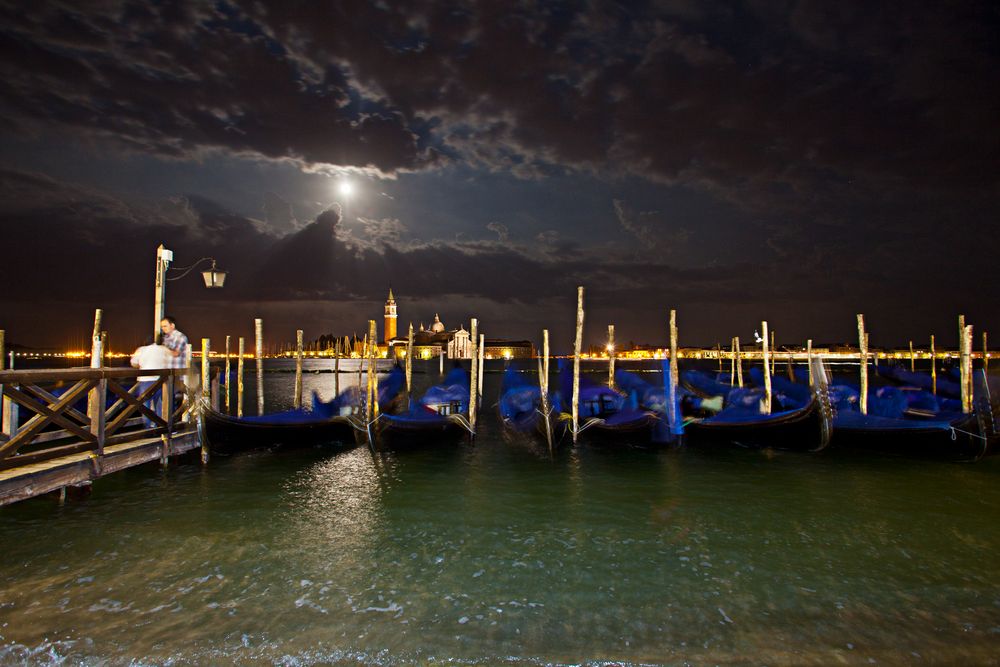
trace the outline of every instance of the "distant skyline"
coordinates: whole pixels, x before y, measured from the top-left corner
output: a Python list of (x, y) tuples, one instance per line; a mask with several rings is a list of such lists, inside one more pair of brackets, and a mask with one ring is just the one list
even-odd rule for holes
[[(439, 314), (450, 327), (477, 317), (488, 336), (538, 340), (548, 327), (560, 352), (572, 346), (576, 284), (587, 287), (587, 344), (598, 343), (612, 322), (619, 340), (663, 344), (669, 310), (675, 307), (684, 346), (749, 339), (765, 318), (781, 343), (855, 339), (855, 313), (865, 313), (873, 345), (922, 344), (934, 333), (941, 345), (956, 346), (959, 312), (981, 333), (1000, 327), (997, 223), (1000, 203), (1000, 7), (987, 1), (932, 4), (783, 2), (539, 3), (528, 8), (499, 3), (164, 3), (113, 1), (85, 8), (69, 2), (0, 3), (0, 194), (0, 245), (3, 249), (0, 324), (11, 343), (63, 347), (88, 339), (94, 308), (102, 308), (114, 345), (131, 346), (152, 329), (154, 249), (161, 243), (174, 251), (178, 267), (212, 255), (229, 274), (225, 289), (206, 291), (195, 275), (168, 284), (168, 307), (190, 338), (253, 335), (253, 317), (263, 317), (267, 342), (293, 341), (297, 327), (309, 338), (363, 331), (368, 318), (382, 324), (382, 304), (390, 286), (398, 299), (400, 331)], [(355, 186), (349, 199), (337, 187), (347, 179)]]

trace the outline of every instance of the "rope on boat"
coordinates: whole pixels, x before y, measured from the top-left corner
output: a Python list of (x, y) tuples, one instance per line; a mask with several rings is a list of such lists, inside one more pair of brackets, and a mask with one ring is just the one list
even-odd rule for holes
[(952, 441), (957, 440), (957, 433), (960, 433), (986, 441), (987, 437), (980, 434), (967, 431), (951, 426), (950, 428)]
[(468, 431), (471, 435), (475, 436), (475, 430), (472, 426), (470, 422), (464, 415), (460, 414), (452, 414), (447, 416), (450, 420), (458, 424)]

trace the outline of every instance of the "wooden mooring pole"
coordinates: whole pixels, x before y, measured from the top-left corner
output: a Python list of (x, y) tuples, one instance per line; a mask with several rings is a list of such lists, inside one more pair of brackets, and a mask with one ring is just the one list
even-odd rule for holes
[(736, 354), (736, 339), (734, 336), (731, 340), (731, 357), (730, 380), (730, 385), (733, 386), (735, 385)]
[(225, 341), (225, 361), (224, 370), (225, 380), (224, 384), (225, 388), (225, 400), (224, 402), (226, 414), (231, 414), (231, 380), (231, 363), (230, 359), (231, 355), (231, 336), (226, 334)]
[(909, 352), (910, 358), (911, 372), (915, 372), (915, 355), (913, 342), (911, 339), (909, 342)]
[(478, 322), (476, 318), (472, 318), (470, 325), (470, 338), (472, 346), (470, 357), (471, 358), (470, 381), (469, 414), (469, 421), (473, 437), (475, 436), (478, 401)]
[(808, 377), (809, 385), (811, 388), (816, 386), (816, 379), (814, 376), (812, 362), (812, 346), (813, 342), (812, 339), (807, 339), (807, 357)]
[(339, 371), (341, 348), (340, 338), (339, 337), (335, 340), (334, 347), (334, 397), (339, 396), (340, 392), (339, 387)]
[(405, 362), (405, 374), (407, 398), (407, 409), (409, 409), (412, 387), (412, 364), (413, 348), (414, 332), (412, 322), (409, 322)]
[[(763, 360), (765, 392), (764, 401), (761, 410), (762, 414), (771, 414), (772, 408), (772, 393), (771, 378), (772, 368), (769, 364), (768, 333), (768, 322), (762, 321), (762, 354)], [(772, 344), (774, 339), (772, 334)]]
[(263, 334), (263, 320), (258, 318), (254, 320), (255, 324), (255, 342), (256, 364), (256, 383), (257, 405), (257, 412), (259, 416), (264, 414), (264, 385), (263, 362), (264, 349)]
[(969, 413), (971, 410), (971, 398), (969, 390), (969, 382), (971, 363), (971, 326), (964, 325), (964, 316), (960, 316), (961, 330), (959, 358), (960, 364), (960, 393), (963, 413)]
[(607, 350), (609, 358), (609, 367), (608, 386), (613, 389), (615, 385), (615, 379), (614, 375), (615, 371), (615, 328), (613, 324), (609, 324), (608, 327), (608, 337)]
[(983, 354), (982, 352), (983, 366), (984, 372), (988, 373), (989, 355), (987, 343), (987, 333), (985, 330), (982, 334), (982, 346)]
[(579, 390), (581, 353), (584, 322), (584, 286), (578, 286), (578, 297), (574, 353), (573, 383), (572, 398), (572, 438), (574, 446), (578, 442), (579, 420)]
[(484, 370), (485, 335), (481, 333), (479, 338), (478, 359), (478, 369), (477, 388), (479, 403), (482, 403), (483, 392)]
[[(211, 399), (210, 388), (210, 351), (211, 347), (209, 338), (202, 338), (201, 341), (201, 399), (207, 408)], [(209, 460), (209, 455), (208, 444), (205, 438), (202, 438), (201, 445), (201, 462), (206, 465)]]
[(669, 332), (670, 345), (668, 401), (668, 420), (671, 433), (675, 435), (680, 433), (680, 417), (677, 401), (677, 393), (679, 366), (678, 361), (678, 330), (676, 322), (676, 309), (670, 309)]
[(737, 382), (737, 386), (742, 388), (743, 386), (742, 359), (740, 345), (740, 339), (738, 335), (735, 339), (736, 363)]
[(245, 340), (242, 336), (238, 338), (237, 384), (237, 416), (242, 417), (244, 413), (244, 369), (245, 347)]
[[(97, 441), (96, 453), (98, 457), (103, 456), (103, 451), (105, 439), (106, 411), (107, 379), (100, 379), (96, 387), (89, 392), (88, 401), (88, 417), (90, 421), (90, 429)], [(96, 309), (92, 337), (91, 368), (100, 368), (103, 356), (101, 332), (103, 313), (102, 309)]]
[(302, 376), (303, 370), (303, 330), (296, 330), (296, 355), (294, 395), (294, 408), (299, 410), (302, 406), (303, 398), (303, 380)]
[(857, 314), (857, 325), (859, 341), (859, 364), (860, 368), (859, 373), (860, 386), (859, 403), (859, 409), (862, 414), (867, 414), (868, 374), (867, 362), (868, 358), (868, 338), (865, 329), (864, 314)]
[(772, 330), (770, 334), (770, 341), (771, 359), (770, 374), (773, 375), (775, 374), (776, 365), (776, 356), (775, 331)]
[(930, 337), (931, 374), (932, 386), (932, 394), (936, 396), (936, 360), (935, 337), (932, 333)]
[(553, 452), (553, 440), (551, 426), (551, 420), (549, 400), (549, 330), (543, 329), (543, 356), (539, 366), (539, 382), (541, 405), (545, 427), (545, 433), (550, 455), (551, 456)]

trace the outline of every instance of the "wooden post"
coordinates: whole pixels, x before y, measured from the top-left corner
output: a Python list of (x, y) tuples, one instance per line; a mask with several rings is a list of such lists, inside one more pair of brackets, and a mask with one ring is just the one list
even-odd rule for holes
[(303, 381), (302, 377), (303, 363), (303, 330), (296, 330), (296, 355), (294, 397), (294, 408), (299, 409), (302, 407), (303, 395)]
[[(2, 415), (0, 415), (0, 432), (9, 438), (16, 435), (19, 416), (18, 404), (4, 396), (0, 402), (2, 405)], [(0, 329), (0, 370), (4, 370), (6, 361), (5, 352), (5, 332)], [(2, 395), (2, 385), (0, 385), (0, 395)]]
[(718, 373), (720, 377), (723, 371), (723, 363), (721, 343), (717, 342), (716, 351), (717, 349), (718, 367)]
[(485, 334), (480, 334), (478, 353), (478, 385), (477, 389), (479, 402), (482, 403), (483, 389), (484, 367)]
[(254, 320), (255, 324), (255, 343), (256, 365), (256, 376), (257, 410), (258, 416), (264, 415), (264, 394), (263, 357), (264, 353), (263, 330), (263, 320), (258, 318)]
[[(960, 343), (960, 383), (961, 381), (960, 393), (963, 413), (967, 413), (971, 412), (971, 393), (969, 390), (969, 383), (971, 363), (971, 346), (972, 326), (964, 326)], [(964, 318), (962, 320), (964, 324)]]
[(471, 332), (470, 338), (472, 343), (471, 358), (470, 396), (469, 403), (469, 422), (471, 426), (473, 434), (475, 434), (477, 409), (478, 389), (478, 366), (477, 359), (478, 353), (477, 349), (478, 341), (478, 322), (476, 318), (472, 318), (470, 326)]
[(210, 397), (212, 409), (218, 412), (220, 409), (220, 383), (222, 371), (221, 369), (216, 369), (215, 373), (211, 373), (211, 378)]
[(609, 357), (609, 371), (608, 386), (613, 389), (615, 385), (615, 380), (614, 376), (615, 372), (615, 346), (614, 325), (610, 324), (608, 327), (608, 337), (607, 350)]
[(983, 366), (984, 372), (988, 373), (988, 369), (989, 355), (987, 343), (987, 333), (985, 330), (982, 335), (983, 362)]
[(540, 367), (539, 380), (541, 404), (541, 408), (545, 425), (545, 433), (548, 446), (551, 456), (553, 449), (553, 441), (551, 429), (551, 421), (549, 401), (549, 333), (547, 329), (543, 329), (543, 357)]
[[(763, 361), (765, 390), (764, 403), (762, 407), (762, 414), (771, 414), (772, 408), (772, 397), (771, 376), (772, 368), (769, 364), (768, 333), (768, 325), (766, 321), (762, 321), (762, 353)], [(774, 340), (772, 332), (771, 337), (772, 345)]]
[(808, 380), (810, 388), (814, 387), (816, 383), (816, 380), (813, 373), (812, 358), (813, 355), (812, 350), (812, 339), (807, 339), (807, 356), (808, 376)]
[[(202, 399), (206, 404), (210, 404), (211, 397), (210, 376), (210, 339), (206, 338), (202, 338), (201, 367), (201, 393)], [(202, 464), (207, 464), (209, 460), (209, 453), (207, 440), (202, 438), (200, 451)]]
[(166, 432), (162, 437), (161, 465), (166, 466), (171, 449), (172, 436), (175, 424), (174, 419), (174, 399), (175, 393), (176, 381), (173, 371), (167, 377), (161, 389), (162, 395), (160, 416), (167, 423)]
[(681, 416), (678, 412), (677, 393), (679, 366), (678, 359), (678, 330), (676, 322), (676, 310), (671, 308), (669, 324), (670, 352), (669, 367), (670, 375), (668, 393), (668, 420), (671, 433), (675, 435), (680, 433), (680, 420)]
[(446, 348), (442, 348), (439, 357), (439, 374), (442, 378), (444, 375), (444, 364)]
[(859, 340), (859, 363), (860, 369), (859, 373), (860, 381), (859, 409), (862, 414), (867, 414), (867, 404), (868, 382), (867, 366), (868, 354), (868, 339), (865, 329), (864, 318), (863, 314), (857, 314), (857, 324)]
[(975, 403), (975, 387), (972, 381), (972, 351), (975, 346), (975, 340), (972, 336), (972, 325), (968, 324), (965, 328), (965, 349), (969, 358), (966, 363), (965, 372), (966, 395), (969, 400), (969, 412), (971, 412)]
[(914, 349), (913, 342), (911, 339), (909, 342), (909, 349), (911, 365), (911, 372), (915, 372), (915, 354)]
[(736, 358), (736, 339), (734, 336), (731, 340), (731, 358), (730, 381), (730, 386), (735, 386)]
[[(96, 454), (102, 457), (105, 439), (107, 379), (102, 379), (98, 382), (96, 387), (89, 392), (88, 401), (88, 416), (90, 420), (91, 433), (95, 436), (97, 443)], [(101, 333), (101, 329), (103, 313), (102, 309), (96, 309), (92, 339), (91, 368), (100, 368), (103, 355)]]
[(935, 340), (935, 336), (932, 334), (930, 338), (931, 371), (932, 389), (932, 394), (936, 395), (936, 359)]
[(334, 395), (338, 397), (340, 393), (339, 386), (339, 366), (341, 350), (339, 337), (335, 340), (334, 355), (334, 378), (335, 388)]
[(740, 346), (740, 339), (737, 335), (735, 339), (735, 348), (737, 360), (736, 361), (737, 385), (742, 388), (743, 386), (742, 361), (742, 356)]
[(225, 361), (224, 374), (225, 378), (224, 382), (225, 392), (225, 400), (224, 402), (226, 414), (231, 414), (231, 394), (230, 389), (231, 367), (231, 363), (230, 359), (231, 355), (231, 346), (230, 348), (231, 338), (230, 334), (225, 336)]
[(108, 351), (108, 335), (107, 331), (101, 331), (100, 338), (101, 336), (101, 351), (100, 366), (102, 367), (106, 366), (106, 359)]
[(201, 358), (201, 396), (207, 403), (210, 398), (210, 338), (201, 338), (202, 345)]
[(237, 384), (237, 416), (242, 417), (244, 413), (244, 372), (245, 342), (244, 337), (238, 337)]
[(584, 324), (584, 286), (578, 286), (578, 298), (576, 324), (574, 354), (573, 384), (572, 399), (572, 437), (574, 445), (577, 443), (579, 427), (579, 391), (580, 369), (583, 330)]
[(771, 364), (770, 371), (771, 375), (775, 375), (776, 353), (775, 337), (775, 333), (772, 329), (770, 336), (771, 336), (770, 340), (771, 344), (770, 346), (771, 354)]
[[(362, 398), (363, 394), (361, 389), (362, 385), (363, 369), (366, 363), (367, 349), (367, 332), (362, 341), (362, 353), (359, 357), (358, 363), (357, 386), (357, 392), (359, 403), (359, 408), (361, 407), (363, 400)], [(358, 413), (361, 414), (360, 408)]]
[(367, 424), (371, 424), (379, 414), (377, 380), (377, 333), (375, 320), (369, 320), (368, 349), (367, 400)]
[(405, 364), (405, 372), (407, 399), (407, 410), (409, 405), (412, 388), (412, 365), (413, 347), (414, 333), (412, 323), (410, 321), (408, 328), (406, 353)]

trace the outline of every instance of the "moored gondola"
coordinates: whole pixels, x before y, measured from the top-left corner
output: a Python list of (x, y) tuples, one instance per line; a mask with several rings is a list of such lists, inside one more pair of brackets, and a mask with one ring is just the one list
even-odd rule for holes
[(382, 413), (377, 420), (374, 433), (379, 448), (395, 449), (432, 444), (454, 444), (462, 435), (473, 433), (468, 417), (470, 390), (469, 373), (456, 365), (445, 378), (442, 383), (430, 388), (419, 400), (411, 400), (407, 410), (396, 414)]

